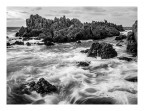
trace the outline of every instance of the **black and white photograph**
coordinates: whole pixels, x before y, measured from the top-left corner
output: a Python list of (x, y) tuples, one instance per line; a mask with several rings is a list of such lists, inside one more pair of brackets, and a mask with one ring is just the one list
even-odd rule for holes
[(7, 24), (6, 29), (6, 68), (6, 105), (35, 105), (33, 104), (41, 105), (48, 105), (52, 104), (57, 105), (87, 105), (85, 104), (94, 105), (100, 104), (111, 105), (115, 104), (120, 105), (126, 104), (131, 105), (138, 105), (138, 73), (137, 75), (138, 69), (138, 20), (137, 13), (138, 7), (134, 6), (99, 6), (95, 5), (95, 6), (25, 6), (6, 6), (6, 20)]

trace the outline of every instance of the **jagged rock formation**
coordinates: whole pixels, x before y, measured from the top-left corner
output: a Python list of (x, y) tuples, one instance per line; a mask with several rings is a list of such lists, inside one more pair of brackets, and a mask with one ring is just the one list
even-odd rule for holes
[(117, 56), (117, 53), (111, 44), (105, 43), (103, 43), (105, 42), (101, 43), (96, 42), (92, 44), (88, 53), (88, 56), (91, 57), (101, 57), (103, 59), (107, 59), (112, 58)]
[(54, 20), (47, 19), (42, 17), (37, 14), (35, 15), (30, 15), (30, 18), (26, 19), (26, 26), (28, 27), (24, 27), (22, 26), (19, 31), (19, 32), (16, 33), (16, 36), (20, 36), (29, 38), (30, 37), (34, 37), (32, 36), (43, 38), (48, 38), (45, 40), (50, 40), (54, 42), (71, 42), (79, 40), (82, 40), (95, 39), (95, 40), (113, 36), (117, 36), (120, 34), (119, 31), (123, 31), (123, 27), (121, 25), (117, 25), (112, 23), (108, 23), (105, 19), (105, 22), (97, 22), (93, 21), (92, 23), (86, 23), (82, 24), (81, 21), (75, 18), (71, 19), (65, 17), (65, 16), (58, 18), (55, 17)]
[(127, 52), (132, 54), (133, 56), (137, 56), (137, 22), (136, 20), (132, 27), (132, 32), (128, 33), (127, 40)]
[(31, 91), (36, 91), (38, 93), (43, 95), (46, 94), (53, 93), (57, 92), (57, 88), (53, 85), (51, 84), (43, 78), (40, 78), (38, 82), (33, 81), (28, 83), (19, 85), (19, 86), (14, 88), (13, 90), (12, 88), (13, 92), (14, 92), (19, 95), (27, 94), (29, 95), (33, 92)]

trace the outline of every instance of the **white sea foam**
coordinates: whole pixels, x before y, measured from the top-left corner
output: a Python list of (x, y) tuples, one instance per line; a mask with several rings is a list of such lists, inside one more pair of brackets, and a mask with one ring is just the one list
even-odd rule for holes
[[(39, 78), (43, 77), (47, 80), (52, 84), (58, 86), (60, 90), (59, 94), (51, 94), (43, 97), (35, 92), (32, 93), (32, 95), (25, 95), (29, 98), (34, 101), (32, 104), (65, 104), (76, 103), (81, 100), (83, 103), (92, 101), (95, 102), (100, 98), (106, 99), (111, 98), (109, 101), (113, 101), (116, 104), (130, 104), (135, 103), (137, 96), (137, 83), (133, 82), (129, 82), (125, 80), (126, 77), (133, 76), (137, 76), (137, 63), (133, 61), (131, 62), (123, 61), (116, 58), (108, 59), (104, 59), (88, 57), (86, 54), (79, 52), (90, 47), (74, 46), (74, 43), (68, 43), (66, 44), (58, 44), (54, 47), (36, 46), (16, 46), (12, 49), (8, 49), (7, 56), (8, 65), (7, 67), (9, 72), (8, 79), (8, 86), (14, 85), (18, 83), (23, 82), (34, 81), (32, 80), (38, 81)], [(124, 48), (120, 48), (114, 45), (118, 53), (118, 56), (124, 55), (129, 56), (126, 53)], [(78, 67), (76, 63), (80, 61), (90, 62), (90, 65), (87, 67)]]

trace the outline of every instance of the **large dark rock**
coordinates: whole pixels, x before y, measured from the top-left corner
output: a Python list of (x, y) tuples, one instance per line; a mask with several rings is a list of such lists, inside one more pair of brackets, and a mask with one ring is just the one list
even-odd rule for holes
[(103, 59), (107, 59), (112, 58), (117, 56), (117, 53), (111, 44), (105, 43), (103, 43), (105, 42), (101, 43), (96, 42), (92, 44), (88, 53), (88, 56), (91, 57), (101, 57)]
[(24, 84), (19, 85), (18, 87), (13, 88), (13, 92), (15, 92), (17, 94), (21, 95), (26, 94), (30, 95), (32, 91), (36, 91), (38, 93), (43, 94), (41, 95), (52, 93), (56, 93), (57, 92), (57, 88), (53, 85), (51, 84), (43, 78), (40, 78), (38, 82), (34, 82), (34, 81)]
[(132, 31), (134, 34), (134, 38), (137, 43), (137, 34), (138, 36), (137, 31), (137, 22), (136, 20), (132, 27)]
[(18, 37), (19, 36), (19, 32), (16, 32), (15, 36)]
[(7, 43), (7, 47), (10, 46), (12, 45), (8, 42)]
[(54, 92), (58, 91), (57, 90), (57, 88), (53, 85), (51, 84), (43, 78), (40, 78), (38, 82), (37, 82), (35, 86), (34, 84), (34, 90), (38, 93), (42, 94), (46, 94)]
[(133, 26), (132, 29), (133, 29), (131, 33), (128, 33), (127, 40), (127, 49), (126, 47), (127, 52), (135, 56), (137, 56), (137, 21), (136, 21)]
[(24, 32), (25, 34), (26, 28), (22, 26), (19, 30), (19, 32), (17, 32), (15, 36), (17, 37), (18, 36), (23, 36)]
[(83, 40), (94, 39), (94, 40), (103, 39), (107, 37), (117, 36), (121, 33), (118, 32), (123, 30), (123, 28), (121, 25), (117, 25), (112, 23), (104, 22), (98, 22), (94, 21), (91, 23), (87, 23), (82, 24), (81, 21), (75, 18), (71, 19), (67, 18), (64, 16), (59, 18), (55, 17), (54, 20), (47, 19), (42, 17), (37, 14), (35, 15), (29, 15), (31, 16), (27, 19), (26, 20), (26, 28), (22, 27), (21, 28), (17, 34), (16, 32), (16, 36), (31, 37), (35, 37), (37, 36), (44, 39), (45, 38), (51, 38), (53, 42), (65, 43), (66, 42), (74, 42), (79, 40)]
[(26, 44), (27, 46), (31, 46), (31, 43), (27, 42)]

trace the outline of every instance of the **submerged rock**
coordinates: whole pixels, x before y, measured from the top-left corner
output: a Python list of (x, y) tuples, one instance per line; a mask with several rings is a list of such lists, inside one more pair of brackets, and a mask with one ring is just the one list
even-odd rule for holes
[(31, 46), (31, 43), (27, 42), (26, 44), (27, 46)]
[(97, 98), (92, 98), (80, 99), (75, 102), (75, 104), (116, 104), (116, 100), (114, 98), (108, 97), (99, 97)]
[(87, 52), (91, 49), (85, 49), (87, 50), (82, 50), (79, 52), (84, 53), (89, 53)]
[(37, 45), (44, 45), (44, 43), (39, 43), (38, 41)]
[(20, 41), (16, 41), (16, 42), (12, 44), (14, 45), (24, 45), (24, 42)]
[(8, 42), (7, 43), (7, 47), (10, 46), (12, 45)]
[(54, 43), (49, 41), (44, 41), (44, 43), (46, 46), (50, 46), (54, 45)]
[(96, 42), (92, 44), (88, 53), (88, 57), (101, 57), (103, 59), (107, 59), (112, 58), (117, 56), (117, 53), (111, 44), (105, 43), (103, 43), (105, 42), (101, 43)]
[(137, 82), (137, 76), (129, 76), (124, 79), (130, 82)]
[(86, 62), (80, 61), (82, 62), (77, 62), (77, 66), (83, 66), (81, 67), (89, 66), (90, 62)]
[(127, 62), (134, 60), (132, 58), (124, 57), (118, 57), (119, 60), (124, 60), (129, 61)]
[(77, 41), (75, 42), (77, 43), (81, 43), (81, 41), (79, 40)]

